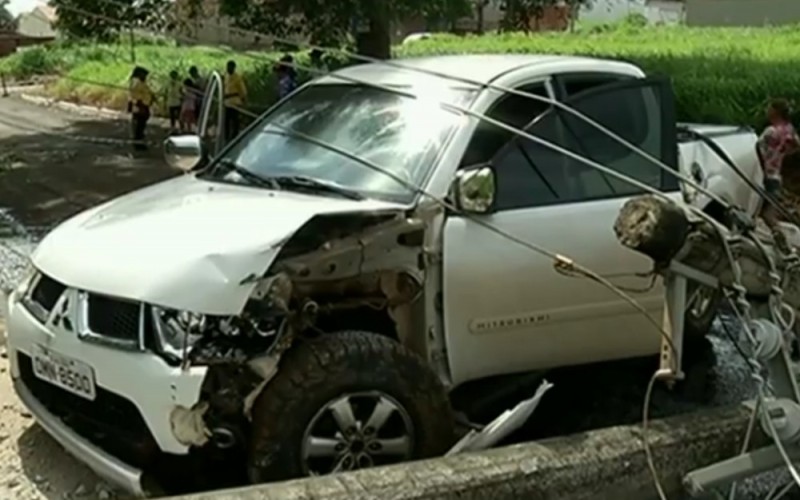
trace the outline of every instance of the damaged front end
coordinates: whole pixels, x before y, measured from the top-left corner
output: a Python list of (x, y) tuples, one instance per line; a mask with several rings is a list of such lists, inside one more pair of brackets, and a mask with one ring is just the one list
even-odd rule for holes
[(187, 369), (192, 366), (208, 366), (199, 401), (193, 408), (176, 407), (171, 416), (173, 435), (183, 444), (196, 448), (211, 446), (217, 449), (234, 451), (246, 441), (252, 416), (251, 410), (256, 399), (276, 374), (281, 357), (298, 340), (345, 330), (361, 330), (394, 338), (425, 357), (427, 350), (423, 315), (424, 251), (425, 221), (408, 217), (400, 210), (387, 212), (363, 214), (331, 214), (314, 217), (284, 242), (276, 259), (263, 276), (251, 275), (243, 277), (239, 286), (253, 286), (253, 291), (240, 314), (227, 316), (205, 315), (154, 307), (150, 311), (153, 317), (155, 350), (170, 364)]

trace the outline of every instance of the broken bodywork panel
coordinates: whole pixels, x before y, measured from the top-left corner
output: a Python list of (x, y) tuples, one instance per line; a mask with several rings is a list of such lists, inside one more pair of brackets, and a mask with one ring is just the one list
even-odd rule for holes
[(177, 331), (184, 342), (181, 350), (174, 353), (174, 362), (189, 365), (204, 365), (209, 367), (199, 403), (192, 409), (181, 409), (172, 415), (173, 432), (187, 445), (202, 446), (209, 442), (240, 441), (246, 431), (253, 402), (276, 373), (279, 360), (297, 336), (347, 329), (360, 329), (391, 336), (410, 346), (424, 346), (424, 329), (416, 329), (412, 306), (423, 294), (425, 262), (423, 252), (425, 223), (399, 211), (322, 215), (313, 218), (285, 241), (273, 264), (263, 276), (248, 275), (241, 282), (254, 284), (253, 292), (239, 315), (234, 316), (184, 315), (173, 311), (155, 310), (157, 327)]
[[(176, 409), (171, 420), (174, 435), (185, 445), (198, 445), (212, 439), (215, 425), (230, 413), (219, 397), (236, 402), (236, 415), (242, 415), (271, 376), (281, 355), (299, 334), (358, 329), (396, 337), (426, 357), (426, 328), (413, 326), (419, 311), (423, 311), (421, 286), (425, 281), (424, 244), (429, 221), (409, 212), (408, 206), (388, 202), (315, 196), (284, 190), (267, 192), (242, 185), (206, 181), (185, 175), (121, 197), (77, 215), (47, 235), (31, 258), (35, 267), (44, 274), (80, 290), (144, 304), (153, 331), (141, 336), (153, 342), (140, 348), (153, 351), (173, 367), (203, 366), (207, 368), (201, 403), (209, 406)], [(198, 427), (197, 422), (205, 422), (206, 429)]]

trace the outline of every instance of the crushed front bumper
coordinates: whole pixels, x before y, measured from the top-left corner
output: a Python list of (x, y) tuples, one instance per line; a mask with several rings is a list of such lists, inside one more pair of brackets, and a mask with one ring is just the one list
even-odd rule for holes
[[(173, 432), (170, 415), (177, 406), (190, 408), (198, 401), (205, 374), (205, 368), (182, 369), (169, 366), (153, 353), (125, 351), (81, 340), (74, 331), (54, 324), (52, 317), (43, 324), (13, 294), (3, 294), (2, 300), (7, 336), (7, 348), (13, 385), (20, 399), (43, 428), (71, 454), (95, 471), (99, 476), (130, 493), (139, 496), (147, 493), (143, 480), (147, 458), (162, 453), (181, 455), (188, 453), (189, 447), (177, 440)], [(37, 344), (92, 366), (98, 395), (94, 401), (78, 397), (36, 377), (32, 370), (32, 352)]]

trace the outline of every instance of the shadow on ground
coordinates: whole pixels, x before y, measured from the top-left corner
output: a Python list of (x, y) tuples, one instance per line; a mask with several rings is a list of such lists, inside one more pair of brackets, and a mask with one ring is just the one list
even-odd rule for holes
[[(61, 446), (56, 442), (39, 426), (34, 423), (17, 439), (17, 444), (22, 471), (25, 476), (41, 497), (47, 500), (61, 500), (78, 497), (95, 498), (109, 498), (112, 491), (111, 487), (94, 480), (94, 474), (85, 466), (73, 460)], [(70, 461), (69, 474), (64, 469), (63, 461)]]
[[(0, 126), (15, 129), (17, 133), (0, 135), (0, 206), (10, 209), (14, 216), (27, 227), (47, 227), (87, 208), (119, 195), (177, 174), (168, 168), (163, 161), (159, 143), (166, 135), (166, 130), (154, 124), (147, 133), (151, 148), (147, 152), (134, 154), (130, 142), (130, 124), (121, 119), (71, 117), (62, 121), (61, 127), (39, 124), (38, 114), (33, 113), (30, 118), (0, 114)], [(42, 110), (42, 115), (55, 113), (50, 110)]]

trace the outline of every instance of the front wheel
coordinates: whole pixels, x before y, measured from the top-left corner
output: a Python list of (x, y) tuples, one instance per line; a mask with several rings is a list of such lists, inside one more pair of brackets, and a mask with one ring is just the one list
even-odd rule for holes
[(455, 440), (452, 411), (444, 387), (424, 361), (391, 339), (371, 333), (351, 331), (325, 335), (299, 344), (285, 354), (278, 373), (256, 400), (253, 409), (253, 422), (248, 463), (248, 475), (251, 482), (261, 483), (312, 475), (320, 475), (435, 456), (445, 453)]

